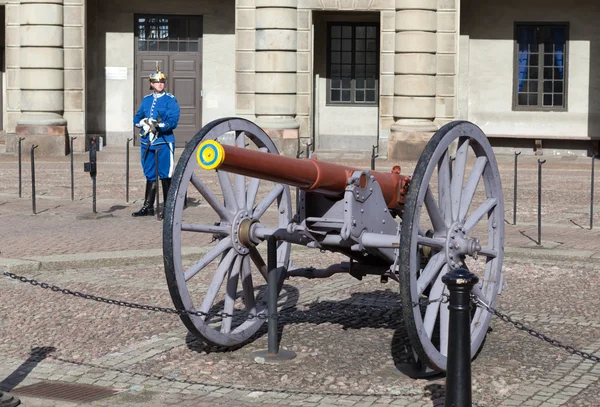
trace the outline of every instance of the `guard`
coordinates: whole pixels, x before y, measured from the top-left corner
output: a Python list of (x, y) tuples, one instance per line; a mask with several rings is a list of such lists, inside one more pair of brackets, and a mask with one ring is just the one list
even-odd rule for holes
[(132, 217), (155, 215), (154, 204), (156, 193), (156, 181), (155, 154), (158, 154), (158, 172), (162, 185), (163, 194), (165, 203), (174, 169), (174, 157), (175, 139), (173, 130), (177, 127), (180, 115), (180, 107), (178, 101), (172, 94), (165, 92), (167, 77), (159, 68), (158, 63), (155, 71), (149, 75), (149, 80), (151, 93), (143, 98), (141, 105), (133, 120), (135, 126), (141, 129), (140, 135), (141, 151), (141, 164), (147, 181), (143, 206), (139, 211), (133, 213)]

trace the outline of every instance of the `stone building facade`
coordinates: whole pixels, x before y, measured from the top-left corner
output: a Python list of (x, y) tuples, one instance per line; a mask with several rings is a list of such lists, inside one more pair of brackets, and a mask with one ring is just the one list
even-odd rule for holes
[[(40, 154), (66, 154), (69, 137), (75, 137), (74, 150), (84, 152), (86, 135), (101, 134), (106, 145), (125, 145), (136, 133), (131, 120), (140, 99), (147, 90), (146, 75), (158, 65), (169, 74), (168, 89), (179, 98), (183, 111), (177, 142), (182, 146), (201, 126), (220, 116), (241, 116), (257, 122), (272, 136), (287, 154), (293, 154), (303, 145), (310, 142), (317, 151), (370, 154), (372, 146), (380, 146), (380, 156), (417, 157), (424, 144), (439, 127), (454, 119), (472, 120), (500, 145), (540, 147), (542, 140), (587, 143), (600, 137), (595, 131), (599, 122), (593, 60), (600, 50), (600, 31), (594, 21), (599, 9), (592, 0), (575, 0), (576, 8), (554, 0), (307, 0), (174, 0), (170, 2), (98, 0), (0, 0), (6, 23), (4, 32), (3, 119), (7, 152), (15, 151), (20, 136), (40, 146)], [(568, 34), (563, 46), (555, 42), (551, 66), (555, 72), (549, 107), (544, 103), (546, 82), (539, 78), (539, 100), (534, 107), (532, 61), (537, 57), (531, 41), (525, 44), (531, 52), (527, 53), (518, 32), (554, 30), (556, 26)], [(545, 66), (535, 67), (543, 74)]]

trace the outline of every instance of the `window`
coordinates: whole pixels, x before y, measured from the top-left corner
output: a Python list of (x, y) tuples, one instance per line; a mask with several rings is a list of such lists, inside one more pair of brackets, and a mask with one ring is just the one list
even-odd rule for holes
[(327, 102), (331, 104), (359, 104), (376, 105), (378, 101), (379, 49), (379, 25), (374, 23), (330, 23), (328, 27), (328, 79)]
[(191, 18), (180, 16), (149, 16), (136, 16), (136, 22), (135, 33), (137, 41), (138, 51), (167, 51), (190, 52), (198, 52), (198, 40), (202, 35), (201, 19), (195, 18)]
[(516, 40), (514, 110), (567, 110), (566, 92), (568, 24), (564, 23), (517, 23), (515, 28)]

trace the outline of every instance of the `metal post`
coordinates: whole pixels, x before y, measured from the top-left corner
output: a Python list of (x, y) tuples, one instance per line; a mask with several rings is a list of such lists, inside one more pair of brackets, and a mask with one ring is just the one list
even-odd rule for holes
[(21, 403), (20, 399), (14, 396), (9, 393), (4, 392), (0, 390), (0, 407), (16, 407), (20, 405)]
[(22, 149), (22, 140), (26, 139), (20, 136), (19, 138), (18, 143), (19, 173), (19, 198), (23, 197), (22, 196), (22, 153), (21, 155)]
[(470, 317), (471, 311), (471, 304), (470, 297), (472, 288), (479, 280), (475, 275), (464, 269), (454, 269), (442, 277), (443, 283), (447, 285), (450, 294), (449, 305), (449, 328), (445, 407), (472, 407), (471, 371)]
[[(93, 188), (92, 194), (93, 192), (92, 201), (92, 213), (96, 214), (97, 213), (96, 206), (96, 173), (94, 170), (92, 177), (92, 190)], [(96, 149), (97, 139), (93, 137), (90, 148), (90, 162), (91, 162), (95, 163), (93, 164), (95, 167), (96, 163)]]
[(538, 237), (537, 246), (541, 245), (541, 202), (542, 198), (541, 194), (542, 174), (542, 165), (547, 161), (538, 159)]
[[(184, 200), (184, 209), (186, 209), (188, 205), (188, 198), (187, 187), (186, 190)], [(186, 141), (185, 144), (185, 149), (187, 149), (188, 145), (188, 141)]]
[(267, 261), (268, 271), (268, 317), (268, 354), (277, 354), (279, 351), (278, 334), (277, 329), (278, 325), (277, 310), (277, 302), (278, 298), (277, 285), (277, 242), (274, 236), (270, 236), (267, 240), (267, 249), (268, 257)]
[(278, 288), (278, 275), (281, 271), (277, 266), (277, 239), (273, 236), (267, 237), (267, 262), (268, 274), (267, 278), (268, 318), (268, 346), (267, 350), (253, 352), (253, 356), (255, 356), (255, 360), (262, 359), (263, 362), (270, 361), (272, 362), (291, 359), (296, 356), (295, 352), (286, 350), (279, 349), (278, 332), (278, 317), (277, 312)]
[(373, 145), (372, 147), (371, 164), (371, 170), (375, 170), (375, 160), (378, 156), (379, 155), (375, 153), (376, 149), (378, 152), (378, 145)]
[(593, 228), (593, 223), (594, 201), (594, 182), (595, 160), (595, 154), (592, 154), (591, 171), (591, 183), (590, 192), (591, 190), (590, 197), (590, 230), (594, 229)]
[(31, 158), (30, 157), (31, 165), (32, 189), (32, 209), (34, 216), (36, 213), (36, 201), (35, 180), (35, 157), (34, 150), (39, 146), (35, 145), (32, 145), (30, 154)]
[(73, 151), (73, 141), (78, 137), (70, 137), (70, 160), (71, 190), (71, 200), (74, 201), (74, 172)]
[(514, 181), (513, 202), (513, 225), (516, 225), (517, 220), (517, 166), (518, 156), (522, 153), (520, 152), (515, 152), (514, 155)]
[(130, 148), (130, 143), (133, 139), (128, 137), (126, 145), (126, 203), (130, 202), (129, 201), (129, 168)]
[(312, 143), (310, 142), (306, 144), (306, 158), (310, 158), (311, 156), (311, 149)]
[[(157, 220), (161, 220), (161, 214), (159, 210), (159, 205), (160, 201), (159, 197), (160, 193), (159, 186), (159, 153), (161, 149), (161, 148), (155, 150), (155, 171), (156, 173), (155, 177), (156, 187), (155, 186), (156, 194), (155, 198), (156, 208), (156, 214)], [(150, 148), (150, 146), (147, 147)]]

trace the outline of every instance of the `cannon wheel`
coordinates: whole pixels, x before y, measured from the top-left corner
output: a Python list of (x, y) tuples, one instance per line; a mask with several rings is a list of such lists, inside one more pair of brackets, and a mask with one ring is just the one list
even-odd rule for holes
[[(253, 281), (257, 270), (266, 280), (267, 270), (265, 261), (257, 249), (258, 241), (250, 242), (249, 229), (263, 226), (259, 221), (271, 206), (278, 212), (277, 219), (272, 221), (279, 228), (286, 228), (291, 219), (291, 203), (289, 187), (278, 184), (261, 200), (256, 200), (261, 181), (236, 174), (232, 180), (227, 172), (217, 169), (220, 191), (212, 191), (202, 179), (206, 171), (199, 167), (196, 156), (199, 144), (206, 140), (215, 140), (221, 136), (230, 135), (238, 147), (259, 149), (266, 152), (278, 154), (276, 146), (261, 128), (249, 121), (237, 118), (226, 118), (213, 121), (202, 128), (187, 145), (176, 167), (166, 203), (163, 230), (163, 250), (166, 278), (174, 305), (180, 310), (208, 312), (210, 316), (184, 314), (179, 316), (191, 333), (207, 343), (223, 347), (233, 347), (246, 341), (254, 335), (262, 324), (267, 313), (266, 296), (263, 302), (257, 294)], [(182, 249), (185, 237), (198, 233), (208, 234), (218, 241), (208, 252), (190, 267), (183, 268)], [(202, 220), (197, 224), (184, 223), (183, 217), (186, 194), (190, 187), (196, 189), (214, 212), (216, 216)], [(290, 243), (279, 241), (277, 251), (278, 267), (287, 268), (289, 260)], [(212, 272), (215, 274), (209, 284), (202, 285), (193, 277)], [(279, 269), (279, 288), (284, 276), (283, 269)], [(258, 318), (248, 318), (248, 314), (261, 316)]]
[[(504, 235), (504, 205), (500, 176), (491, 145), (482, 131), (472, 123), (458, 121), (447, 124), (434, 134), (419, 159), (413, 175), (404, 210), (400, 235), (400, 294), (404, 304), (420, 302), (428, 304), (403, 308), (404, 318), (415, 356), (416, 364), (424, 375), (426, 370), (445, 371), (447, 365), (449, 320), (448, 303), (433, 302), (448, 292), (440, 278), (450, 270), (456, 268), (466, 268), (478, 276), (479, 282), (472, 291), (488, 304), (493, 307), (502, 281), (502, 270)], [(492, 315), (479, 307), (472, 311), (471, 330), (471, 355), (476, 355), (485, 338)], [(454, 159), (450, 155), (451, 145), (456, 147), (456, 155)]]

